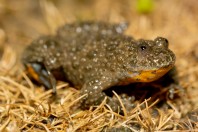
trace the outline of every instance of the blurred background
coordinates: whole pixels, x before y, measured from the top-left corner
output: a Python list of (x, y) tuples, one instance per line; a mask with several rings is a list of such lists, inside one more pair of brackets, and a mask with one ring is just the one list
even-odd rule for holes
[(28, 40), (31, 40), (43, 34), (48, 34), (55, 31), (57, 27), (65, 23), (69, 23), (75, 21), (83, 21), (88, 20), (114, 22), (128, 22), (130, 26), (129, 27), (127, 33), (131, 35), (135, 38), (147, 38), (151, 39), (157, 36), (163, 36), (169, 39), (172, 44), (170, 45), (175, 45), (175, 43), (179, 43), (180, 47), (186, 46), (196, 41), (197, 37), (198, 27), (197, 29), (198, 21), (198, 17), (197, 13), (198, 1), (196, 0), (127, 0), (48, 0), (50, 1), (42, 0), (21, 0), (17, 1), (13, 0), (0, 0), (0, 28), (5, 32), (6, 36), (11, 43), (24, 43), (28, 44)]

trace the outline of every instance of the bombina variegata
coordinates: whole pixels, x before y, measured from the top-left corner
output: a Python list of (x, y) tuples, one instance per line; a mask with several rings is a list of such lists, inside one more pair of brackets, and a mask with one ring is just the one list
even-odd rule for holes
[(53, 88), (55, 92), (56, 82), (59, 78), (63, 78), (73, 84), (77, 88), (81, 89), (81, 95), (86, 95), (81, 101), (82, 107), (87, 108), (90, 106), (99, 104), (107, 97), (107, 104), (112, 107), (113, 110), (117, 110), (119, 106), (119, 102), (115, 99), (106, 96), (104, 90), (117, 85), (125, 85), (136, 82), (150, 82), (159, 78), (169, 71), (174, 65), (176, 59), (174, 54), (168, 47), (168, 42), (166, 38), (158, 37), (153, 40), (146, 40), (142, 39), (136, 40), (131, 37), (126, 35), (123, 33), (127, 27), (126, 23), (113, 24), (102, 22), (77, 22), (75, 23), (67, 24), (59, 28), (55, 35), (43, 36), (32, 42), (25, 50), (23, 54), (22, 60), (27, 70), (33, 78), (42, 84), (47, 88)]

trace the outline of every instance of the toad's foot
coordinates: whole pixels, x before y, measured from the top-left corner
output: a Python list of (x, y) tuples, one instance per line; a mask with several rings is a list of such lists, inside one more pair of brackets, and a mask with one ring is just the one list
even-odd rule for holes
[(56, 82), (55, 78), (50, 71), (46, 65), (41, 63), (36, 62), (33, 62), (29, 63), (25, 63), (25, 65), (27, 68), (28, 74), (35, 80), (45, 86), (45, 88), (50, 89), (52, 89), (54, 94), (56, 93)]
[[(122, 108), (121, 103), (118, 99), (117, 97), (112, 97), (106, 96), (105, 92), (102, 90), (104, 90), (110, 87), (116, 83), (115, 81), (113, 82), (109, 77), (108, 79), (104, 78), (105, 79), (94, 79), (84, 84), (83, 88), (81, 90), (81, 94), (86, 96), (81, 100), (81, 107), (84, 109), (86, 109), (90, 107), (90, 106), (99, 105), (105, 98), (105, 97), (107, 98), (106, 102), (108, 106), (110, 106), (113, 111), (116, 112), (122, 112)], [(123, 104), (125, 105), (131, 103), (131, 100), (128, 101), (124, 100), (123, 100)], [(122, 97), (120, 98), (123, 99)], [(125, 97), (124, 99), (126, 99)]]

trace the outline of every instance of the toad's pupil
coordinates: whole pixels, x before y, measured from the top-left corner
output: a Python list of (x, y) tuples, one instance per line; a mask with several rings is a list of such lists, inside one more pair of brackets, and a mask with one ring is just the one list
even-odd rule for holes
[(146, 49), (146, 46), (142, 46), (140, 47), (142, 51)]

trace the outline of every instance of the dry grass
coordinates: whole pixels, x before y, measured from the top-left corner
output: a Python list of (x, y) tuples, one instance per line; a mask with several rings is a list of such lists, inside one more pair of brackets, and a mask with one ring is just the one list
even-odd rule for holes
[[(146, 15), (138, 14), (135, 9), (135, 2), (128, 0), (108, 0), (96, 0), (92, 1), (88, 0), (82, 0), (68, 1), (60, 0), (54, 3), (45, 0), (41, 1), (22, 0), (20, 4), (14, 1), (8, 0), (2, 0), (0, 3), (0, 45), (1, 49), (0, 72), (0, 131), (10, 132), (15, 131), (66, 131), (70, 132), (81, 131), (97, 132), (102, 130), (107, 131), (117, 128), (122, 127), (122, 131), (126, 130), (137, 131), (198, 131), (198, 114), (197, 110), (198, 102), (198, 42), (197, 38), (198, 30), (197, 0), (167, 0), (155, 1), (155, 10), (150, 14)], [(171, 91), (163, 87), (160, 92), (148, 98), (142, 95), (142, 99), (134, 101), (134, 108), (128, 112), (123, 105), (124, 113), (125, 114), (121, 115), (113, 112), (110, 107), (105, 104), (105, 100), (100, 105), (84, 111), (78, 108), (78, 103), (81, 97), (79, 97), (79, 91), (71, 87), (65, 82), (59, 82), (57, 87), (58, 93), (56, 97), (52, 96), (52, 90), (46, 91), (40, 86), (33, 84), (24, 71), (19, 60), (20, 54), (24, 47), (34, 39), (42, 34), (50, 34), (54, 33), (57, 27), (65, 23), (80, 20), (88, 20), (86, 19), (114, 22), (126, 21), (130, 22), (130, 26), (126, 33), (132, 35), (136, 38), (144, 38), (151, 39), (157, 36), (164, 36), (170, 40), (170, 48), (176, 53), (177, 59), (176, 65), (178, 72), (179, 87), (182, 87), (182, 90), (174, 91), (174, 99), (164, 98), (160, 96), (170, 94)], [(119, 99), (121, 104), (123, 103), (118, 94), (114, 93), (115, 97)]]

